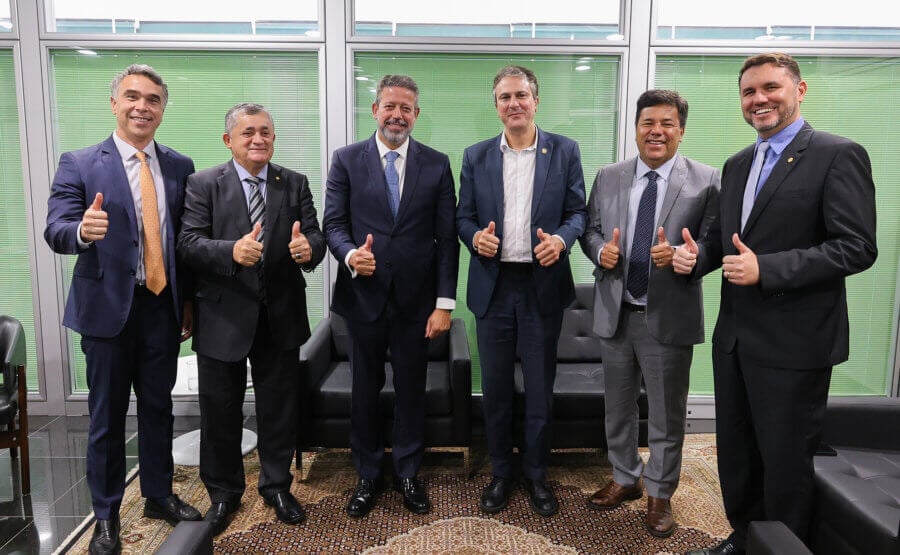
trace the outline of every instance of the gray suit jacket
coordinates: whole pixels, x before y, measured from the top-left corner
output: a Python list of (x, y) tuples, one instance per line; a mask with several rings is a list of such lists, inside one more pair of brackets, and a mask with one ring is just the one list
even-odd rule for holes
[[(599, 251), (611, 239), (614, 228), (619, 227), (622, 238), (627, 236), (629, 195), (635, 177), (637, 157), (603, 167), (597, 174), (588, 204), (588, 226), (580, 240), (583, 250), (595, 265), (595, 294), (593, 330), (602, 337), (611, 338), (617, 330), (624, 290), (624, 269), (628, 263), (628, 253), (622, 251), (618, 264), (609, 271), (598, 265)], [(662, 226), (670, 243), (680, 245), (682, 228), (688, 228), (697, 241), (706, 237), (717, 214), (720, 179), (718, 170), (677, 154), (656, 226)], [(704, 331), (701, 283), (686, 276), (675, 274), (671, 267), (661, 269), (651, 265), (648, 293), (647, 318), (650, 331), (662, 344), (689, 345), (704, 342)]]

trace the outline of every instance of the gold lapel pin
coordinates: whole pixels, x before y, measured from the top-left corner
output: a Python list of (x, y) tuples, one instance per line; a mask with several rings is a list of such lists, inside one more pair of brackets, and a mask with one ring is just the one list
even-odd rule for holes
[(541, 151), (542, 154), (547, 154), (547, 150), (546, 148), (542, 148)]
[(793, 157), (789, 157), (787, 161), (787, 163), (792, 163), (794, 159)]
[(280, 181), (280, 176), (276, 176), (275, 179), (276, 181)]

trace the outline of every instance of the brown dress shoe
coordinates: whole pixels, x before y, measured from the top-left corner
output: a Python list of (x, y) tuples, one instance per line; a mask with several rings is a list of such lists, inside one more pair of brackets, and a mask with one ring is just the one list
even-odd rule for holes
[(657, 498), (648, 495), (647, 512), (645, 523), (647, 529), (652, 536), (663, 538), (671, 536), (675, 528), (675, 522), (673, 518), (671, 507), (669, 499)]
[(643, 488), (642, 481), (638, 480), (636, 484), (632, 486), (624, 487), (618, 484), (614, 481), (610, 481), (607, 485), (593, 494), (588, 500), (587, 505), (591, 508), (597, 510), (610, 510), (620, 506), (623, 501), (638, 499), (643, 495)]

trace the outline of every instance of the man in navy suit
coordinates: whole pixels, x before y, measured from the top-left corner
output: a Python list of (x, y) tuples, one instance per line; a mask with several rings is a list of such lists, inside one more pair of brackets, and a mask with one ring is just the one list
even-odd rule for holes
[(871, 266), (877, 257), (875, 193), (870, 160), (864, 147), (848, 139), (813, 129), (801, 116), (800, 107), (808, 88), (794, 59), (784, 53), (767, 53), (746, 58), (738, 77), (743, 118), (759, 133), (756, 141), (727, 160), (723, 168), (719, 215), (708, 239), (677, 249), (674, 270), (698, 277), (722, 265), (721, 305), (712, 341), (719, 474), (726, 513), (734, 532), (716, 547), (690, 552), (695, 554), (738, 555), (745, 553), (749, 522), (756, 520), (781, 520), (801, 539), (806, 541), (814, 495), (813, 457), (820, 442), (832, 368), (849, 357), (849, 329), (845, 278)]
[(44, 237), (52, 249), (59, 254), (78, 254), (62, 323), (82, 336), (81, 346), (86, 358), (89, 395), (90, 426), (87, 451), (87, 479), (97, 520), (89, 549), (91, 553), (112, 553), (120, 550), (118, 513), (125, 486), (125, 417), (133, 387), (137, 400), (140, 483), (145, 502), (144, 516), (169, 521), (200, 520), (199, 513), (172, 494), (172, 389), (175, 384), (179, 343), (191, 335), (191, 308), (182, 304), (181, 282), (185, 281), (176, 262), (175, 243), (180, 227), (186, 177), (194, 171), (193, 160), (153, 141), (156, 130), (161, 123), (168, 96), (167, 86), (150, 66), (135, 64), (127, 68), (111, 82), (111, 106), (118, 123), (113, 135), (100, 144), (62, 155), (52, 185)]
[(392, 449), (396, 488), (402, 493), (405, 506), (416, 515), (431, 510), (426, 490), (416, 477), (424, 453), (425, 390), (428, 342), (450, 328), (450, 313), (455, 306), (459, 248), (454, 227), (455, 190), (448, 157), (409, 137), (419, 113), (418, 86), (409, 76), (387, 75), (379, 81), (372, 110), (378, 128), (373, 137), (335, 151), (328, 177), (323, 221), (328, 247), (340, 264), (331, 309), (346, 319), (351, 342), (350, 364), (352, 369), (351, 450), (359, 480), (345, 510), (352, 517), (362, 517), (371, 510), (379, 493), (384, 442), (378, 396), (385, 382), (385, 354), (389, 348), (395, 397)]
[(479, 506), (491, 514), (505, 509), (513, 485), (512, 434), (514, 366), (517, 353), (521, 358), (525, 390), (525, 431), (522, 470), (533, 510), (547, 517), (558, 511), (558, 501), (545, 483), (557, 348), (563, 311), (574, 299), (574, 284), (567, 256), (585, 227), (586, 215), (584, 180), (577, 142), (539, 129), (533, 122), (539, 100), (537, 79), (530, 70), (515, 65), (502, 68), (494, 78), (493, 91), (496, 109), (505, 129), (500, 135), (471, 146), (464, 153), (456, 218), (459, 239), (471, 252), (467, 304), (476, 317), (476, 332), (481, 360), (484, 419), (494, 478), (484, 491)]

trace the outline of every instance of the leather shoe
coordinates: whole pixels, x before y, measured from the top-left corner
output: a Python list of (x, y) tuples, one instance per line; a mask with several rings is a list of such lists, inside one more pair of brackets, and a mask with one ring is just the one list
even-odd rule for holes
[(656, 537), (663, 538), (671, 536), (675, 529), (675, 522), (672, 513), (670, 500), (651, 496), (648, 495), (647, 504), (647, 513), (645, 521), (646, 527), (650, 534)]
[(350, 498), (346, 507), (346, 511), (348, 515), (355, 518), (359, 518), (365, 516), (374, 507), (377, 496), (380, 494), (381, 490), (378, 480), (359, 478), (357, 485)]
[(98, 555), (117, 554), (121, 552), (121, 545), (119, 537), (119, 526), (118, 517), (108, 520), (97, 520), (95, 526), (89, 545), (89, 555)]
[(480, 501), (480, 506), (481, 510), (487, 513), (496, 513), (501, 511), (507, 507), (511, 491), (513, 487), (513, 483), (511, 479), (499, 477), (495, 476), (487, 487), (483, 491)]
[(431, 505), (425, 487), (414, 477), (409, 478), (403, 478), (395, 479), (394, 488), (402, 494), (405, 507), (414, 514), (425, 514), (430, 511)]
[(690, 551), (687, 555), (745, 555), (745, 550), (738, 547), (731, 536), (714, 547)]
[(212, 529), (214, 537), (225, 531), (230, 523), (232, 516), (238, 509), (239, 503), (234, 504), (223, 502), (214, 502), (203, 518), (203, 520), (209, 523)]
[(524, 479), (524, 484), (525, 488), (529, 495), (529, 499), (531, 506), (536, 513), (542, 516), (549, 517), (556, 513), (559, 508), (558, 502), (553, 492), (549, 489), (544, 481)]
[(305, 511), (293, 495), (288, 491), (280, 491), (264, 499), (266, 505), (271, 506), (275, 508), (277, 519), (286, 524), (293, 525), (302, 523), (306, 518)]
[(605, 486), (596, 492), (588, 499), (587, 503), (590, 508), (597, 510), (611, 510), (620, 506), (623, 501), (638, 499), (643, 496), (643, 487), (642, 482), (640, 479), (635, 485), (626, 487), (620, 485), (614, 481), (611, 481)]
[(201, 514), (196, 509), (180, 500), (177, 495), (172, 494), (164, 498), (156, 499), (147, 498), (145, 501), (143, 516), (147, 518), (164, 520), (173, 527), (180, 521), (197, 521), (201, 520)]

